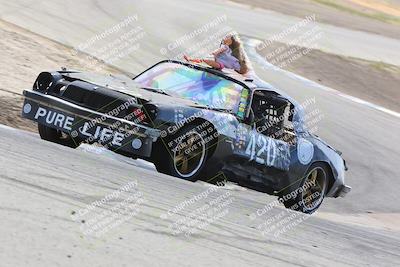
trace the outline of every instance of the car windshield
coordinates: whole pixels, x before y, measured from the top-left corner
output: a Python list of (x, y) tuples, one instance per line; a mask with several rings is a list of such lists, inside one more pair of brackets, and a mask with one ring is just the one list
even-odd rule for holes
[[(134, 79), (141, 87), (148, 88), (157, 89), (164, 93), (173, 96), (192, 100), (200, 104), (206, 105), (212, 108), (229, 110), (238, 114), (239, 108), (239, 102), (243, 102), (243, 87), (239, 84), (208, 72), (191, 68), (185, 65), (176, 63), (167, 62), (165, 63), (157, 64)], [(247, 90), (245, 90), (247, 95)]]

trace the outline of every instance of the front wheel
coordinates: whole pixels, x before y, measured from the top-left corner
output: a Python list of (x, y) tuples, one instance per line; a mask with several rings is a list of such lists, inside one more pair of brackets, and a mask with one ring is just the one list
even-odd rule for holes
[(322, 203), (325, 196), (328, 188), (329, 176), (329, 172), (325, 164), (319, 163), (315, 163), (311, 165), (305, 177), (302, 180), (299, 187), (291, 188), (281, 195), (280, 197), (285, 207), (291, 209), (305, 213), (310, 214), (316, 211)]
[(201, 179), (202, 174), (204, 174), (203, 170), (209, 153), (209, 144), (205, 141), (206, 136), (203, 136), (201, 131), (194, 125), (188, 125), (180, 130), (179, 133), (171, 138), (168, 143), (164, 143), (165, 149), (162, 150), (165, 152), (158, 156), (158, 159), (155, 163), (156, 167), (159, 171), (185, 180), (194, 181)]
[(74, 139), (69, 135), (60, 131), (46, 126), (41, 124), (38, 124), (38, 130), (41, 138), (44, 140), (56, 143), (73, 148), (75, 148), (79, 146), (80, 145), (80, 141), (76, 139)]

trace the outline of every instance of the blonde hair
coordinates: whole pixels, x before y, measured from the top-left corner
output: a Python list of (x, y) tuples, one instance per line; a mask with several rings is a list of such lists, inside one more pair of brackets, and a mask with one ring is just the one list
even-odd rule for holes
[(229, 46), (232, 51), (232, 55), (239, 60), (239, 63), (241, 67), (239, 71), (237, 71), (241, 74), (246, 74), (250, 69), (250, 65), (249, 60), (244, 50), (242, 43), (238, 34), (233, 34), (231, 35), (230, 35), (232, 42)]

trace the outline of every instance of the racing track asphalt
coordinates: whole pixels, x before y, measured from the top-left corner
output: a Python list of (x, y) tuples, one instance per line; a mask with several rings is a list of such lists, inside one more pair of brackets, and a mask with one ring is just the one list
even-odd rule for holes
[[(213, 266), (217, 263), (223, 266), (317, 266), (393, 266), (400, 261), (398, 250), (400, 243), (400, 233), (334, 223), (314, 216), (277, 237), (273, 233), (263, 236), (257, 228), (268, 217), (262, 216), (251, 221), (250, 213), (262, 208), (275, 198), (250, 190), (233, 190), (221, 189), (198, 201), (196, 207), (208, 203), (229, 191), (233, 201), (226, 216), (214, 222), (199, 233), (189, 237), (172, 235), (169, 226), (181, 216), (174, 216), (161, 220), (160, 216), (184, 201), (207, 190), (210, 185), (203, 183), (190, 183), (143, 168), (113, 159), (106, 155), (89, 153), (82, 150), (76, 150), (43, 141), (37, 135), (5, 127), (0, 127), (0, 152), (2, 156), (0, 182), (0, 213), (2, 218), (0, 232), (2, 243), (0, 254), (1, 266), (123, 266)], [(99, 238), (83, 236), (80, 228), (83, 223), (79, 220), (73, 221), (70, 216), (92, 202), (133, 181), (137, 181), (137, 188), (146, 200), (140, 207), (140, 213)], [(270, 217), (277, 216), (285, 209), (277, 207), (268, 213)], [(189, 214), (188, 208), (178, 214)]]
[[(249, 191), (241, 192), (233, 212), (229, 214), (229, 224), (219, 223), (214, 232), (208, 231), (191, 243), (168, 235), (156, 214), (167, 205), (175, 205), (193, 192), (198, 192), (203, 185), (187, 183), (137, 167), (107, 160), (44, 142), (29, 134), (1, 128), (1, 178), (5, 181), (2, 187), (2, 212), (8, 215), (2, 229), (2, 236), (6, 236), (12, 245), (6, 250), (12, 254), (11, 247), (25, 257), (37, 255), (40, 250), (47, 259), (55, 262), (65, 248), (74, 249), (71, 244), (77, 245), (75, 252), (82, 256), (86, 253), (103, 264), (115, 256), (122, 262), (132, 258), (150, 263), (149, 258), (128, 253), (137, 249), (149, 256), (148, 249), (154, 248), (156, 260), (182, 261), (185, 255), (191, 255), (191, 262), (183, 261), (189, 265), (196, 262), (211, 263), (217, 258), (224, 263), (241, 263), (237, 256), (254, 263), (259, 262), (282, 264), (295, 262), (301, 265), (332, 265), (336, 262), (359, 266), (368, 263), (382, 266), (382, 262), (389, 264), (398, 261), (398, 233), (378, 232), (372, 229), (332, 223), (318, 218), (312, 218), (282, 239), (261, 242), (247, 221), (246, 214), (272, 200), (269, 196)], [(1, 1), (0, 14), (1, 18), (60, 42), (73, 46), (83, 42), (94, 35), (115, 24), (125, 17), (137, 13), (139, 17), (138, 25), (142, 25), (147, 32), (145, 45), (136, 53), (118, 62), (118, 66), (134, 73), (163, 58), (159, 51), (168, 43), (222, 14), (228, 14), (228, 24), (241, 33), (262, 38), (269, 32), (281, 29), (286, 25), (293, 23), (295, 19), (272, 12), (251, 10), (227, 3), (206, 1), (165, 1), (154, 5), (154, 1), (143, 1), (140, 6), (123, 1), (67, 1), (36, 2), (19, 0), (11, 2)], [(326, 91), (272, 69), (263, 69), (254, 62), (256, 73), (262, 78), (285, 91), (300, 102), (315, 97), (315, 107), (324, 117), (318, 124), (318, 135), (342, 152), (350, 168), (345, 181), (354, 189), (345, 199), (327, 199), (319, 211), (338, 214), (381, 213), (400, 213), (400, 184), (398, 172), (400, 123), (398, 118)], [(129, 237), (119, 244), (117, 239), (106, 245), (106, 239), (91, 241), (83, 251), (79, 250), (78, 231), (69, 219), (65, 211), (103, 195), (95, 190), (105, 190), (106, 186), (113, 183), (120, 184), (130, 177), (136, 177), (146, 190), (149, 201), (147, 214), (124, 226), (120, 231)], [(373, 55), (383, 60), (400, 60), (397, 54), (399, 41), (335, 27), (320, 25), (327, 29), (327, 46), (339, 54), (347, 53), (363, 58)], [(29, 242), (20, 242), (26, 238), (40, 248), (29, 248)], [(97, 241), (103, 253), (95, 252), (94, 245)], [(196, 248), (196, 254), (191, 253), (190, 248)], [(367, 37), (370, 42), (362, 46)], [(168, 259), (168, 252), (175, 257)]]
[[(143, 27), (147, 33), (140, 49), (118, 62), (118, 66), (129, 72), (137, 73), (161, 59), (160, 49), (184, 34), (188, 34), (217, 17), (227, 14), (227, 24), (221, 24), (221, 28), (227, 25), (246, 35), (252, 35), (262, 38), (268, 29), (271, 33), (283, 29), (290, 22), (294, 24), (297, 19), (293, 18), (279, 27), (288, 17), (273, 13), (258, 11), (253, 15), (251, 10), (244, 9), (240, 6), (216, 2), (213, 9), (209, 1), (176, 1), (161, 2), (155, 5), (153, 1), (144, 1), (139, 4), (131, 4), (122, 0), (110, 2), (106, 1), (66, 2), (57, 1), (47, 2), (38, 2), (20, 0), (11, 2), (1, 1), (1, 18), (5, 19), (43, 35), (75, 47), (97, 34), (115, 25), (128, 16), (138, 15), (138, 22), (133, 24)], [(351, 170), (347, 174), (347, 183), (353, 187), (352, 193), (344, 199), (327, 201), (322, 210), (333, 212), (363, 212), (367, 211), (382, 212), (399, 212), (400, 190), (399, 174), (396, 167), (399, 161), (399, 142), (400, 122), (398, 118), (375, 110), (328, 92), (275, 70), (263, 68), (254, 61), (256, 72), (260, 77), (283, 90), (300, 102), (315, 98), (316, 104), (310, 107), (310, 111), (317, 110), (324, 117), (318, 124), (317, 134), (341, 151)], [(364, 33), (351, 31), (352, 38), (338, 42), (351, 52), (367, 38), (371, 44), (371, 50), (357, 49), (365, 55), (372, 53), (383, 58), (386, 52), (390, 53), (391, 47), (400, 45), (400, 41), (390, 39), (386, 47), (386, 38)], [(340, 35), (350, 30), (336, 28), (336, 33), (324, 35), (331, 43)], [(185, 43), (189, 48), (197, 39)], [(341, 48), (332, 44), (332, 48), (340, 52)], [(97, 48), (102, 46), (101, 40), (95, 44)], [(251, 16), (251, 22), (242, 20)], [(268, 23), (262, 23), (264, 18), (268, 18)], [(399, 58), (397, 54), (391, 58)], [(376, 40), (376, 46), (372, 46)], [(398, 49), (392, 53), (398, 53)]]

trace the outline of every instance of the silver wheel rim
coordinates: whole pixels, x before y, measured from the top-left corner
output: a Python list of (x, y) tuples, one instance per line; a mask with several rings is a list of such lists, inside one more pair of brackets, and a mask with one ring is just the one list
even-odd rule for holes
[[(174, 169), (181, 177), (188, 178), (194, 175), (201, 167), (205, 158), (205, 144), (203, 139), (201, 135), (194, 131), (192, 131), (185, 134), (185, 137), (181, 139), (177, 145), (177, 149), (174, 149), (173, 154)], [(196, 143), (197, 148), (193, 148)]]

